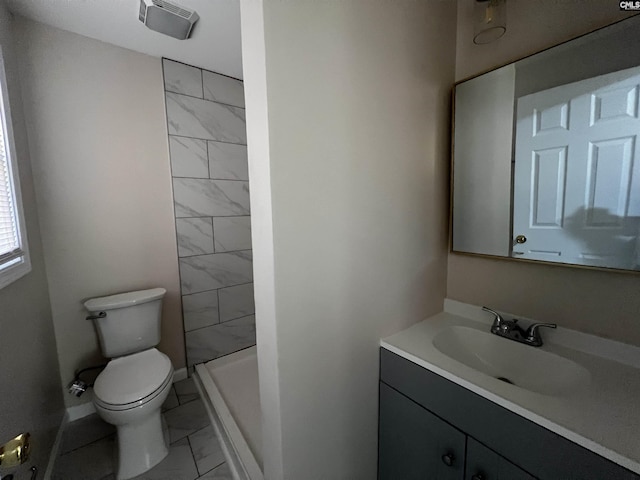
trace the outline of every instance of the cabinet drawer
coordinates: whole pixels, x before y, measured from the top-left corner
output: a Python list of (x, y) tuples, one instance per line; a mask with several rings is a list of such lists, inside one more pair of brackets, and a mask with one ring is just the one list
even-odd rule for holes
[(472, 438), (468, 436), (467, 441), (467, 448), (465, 474), (465, 480), (535, 480), (535, 478)]
[(514, 413), (434, 373), (382, 348), (381, 353), (380, 378), (385, 383), (391, 386), (460, 430), (475, 438), (526, 471), (543, 480), (640, 480), (640, 476)]
[(379, 480), (463, 480), (464, 473), (466, 436), (462, 433), (401, 394), (381, 382), (380, 387), (379, 459)]

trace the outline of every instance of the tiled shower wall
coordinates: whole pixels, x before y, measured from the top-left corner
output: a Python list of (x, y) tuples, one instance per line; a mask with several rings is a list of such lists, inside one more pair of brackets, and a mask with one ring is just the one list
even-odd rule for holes
[(187, 362), (189, 367), (239, 350), (255, 344), (255, 323), (253, 295), (248, 173), (243, 83), (235, 79), (165, 59), (163, 65), (179, 261)]

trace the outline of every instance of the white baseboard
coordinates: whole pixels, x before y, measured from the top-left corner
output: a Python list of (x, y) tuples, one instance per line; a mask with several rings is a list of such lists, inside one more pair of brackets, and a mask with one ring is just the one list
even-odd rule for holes
[(50, 480), (56, 460), (58, 456), (58, 452), (61, 444), (63, 432), (69, 420), (68, 421), (69, 416), (67, 412), (65, 411), (60, 425), (57, 432), (56, 437), (53, 444), (49, 455), (49, 459), (47, 465), (43, 478), (45, 480)]
[(175, 383), (179, 381), (184, 380), (188, 378), (188, 371), (186, 367), (184, 367), (174, 371), (173, 379), (173, 383)]
[(96, 412), (93, 402), (88, 402), (83, 404), (75, 406), (68, 407), (66, 412), (67, 414), (67, 421), (70, 422), (74, 421), (92, 414)]

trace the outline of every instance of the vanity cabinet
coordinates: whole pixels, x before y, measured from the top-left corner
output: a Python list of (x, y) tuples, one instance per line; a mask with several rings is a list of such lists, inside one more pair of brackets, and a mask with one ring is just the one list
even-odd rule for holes
[(382, 382), (380, 386), (380, 411), (379, 480), (423, 480), (427, 479), (452, 480), (534, 480), (533, 476), (529, 475), (497, 454)]
[(380, 362), (379, 480), (410, 480), (414, 479), (445, 480), (530, 480), (536, 478), (543, 480), (640, 480), (640, 476), (540, 426), (382, 347)]
[(534, 477), (494, 452), (471, 437), (467, 437), (466, 468), (465, 480), (536, 480)]
[(380, 389), (380, 407), (379, 480), (399, 479), (408, 480), (423, 480), (431, 478), (445, 480), (462, 480), (464, 476), (464, 457), (466, 436), (461, 432), (428, 411), (381, 382)]

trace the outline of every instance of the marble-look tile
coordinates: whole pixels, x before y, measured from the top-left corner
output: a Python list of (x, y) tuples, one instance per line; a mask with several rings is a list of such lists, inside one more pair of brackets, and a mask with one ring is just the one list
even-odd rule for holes
[(223, 217), (213, 218), (214, 236), (215, 251), (218, 253), (221, 252), (243, 250), (252, 248), (251, 237), (251, 220), (250, 216), (242, 216), (238, 217)]
[(175, 386), (177, 394), (180, 404), (184, 404), (189, 402), (200, 398), (199, 393), (195, 384), (193, 378), (188, 378), (176, 383)]
[(172, 176), (177, 177), (209, 178), (209, 171), (207, 145), (205, 140), (196, 139), (185, 137), (170, 136), (169, 137), (170, 156)]
[(225, 459), (224, 454), (214, 430), (212, 426), (208, 426), (189, 436), (189, 440), (198, 471), (201, 475), (211, 470), (224, 463)]
[(176, 223), (178, 250), (178, 256), (181, 257), (214, 253), (213, 230), (212, 221), (211, 217), (197, 217), (195, 218), (180, 218), (176, 219)]
[(93, 414), (69, 423), (64, 429), (60, 446), (59, 454), (63, 455), (71, 451), (98, 440), (106, 437), (115, 433), (115, 426), (104, 422), (97, 414)]
[(255, 312), (253, 283), (241, 285), (225, 288), (218, 290), (220, 309), (220, 321), (225, 322), (237, 318), (251, 315)]
[(171, 409), (176, 407), (179, 406), (179, 401), (174, 387), (172, 386), (170, 392), (162, 406), (162, 411), (164, 412)]
[(188, 257), (179, 259), (181, 282), (181, 290), (183, 294), (198, 293), (223, 287), (249, 283), (253, 281), (252, 262), (252, 250)]
[(172, 93), (167, 91), (166, 96), (167, 115), (169, 134), (234, 143), (246, 144), (245, 109)]
[(173, 178), (175, 210), (176, 217), (194, 217), (248, 215), (250, 211), (249, 198), (249, 182), (237, 181), (182, 178)]
[(51, 477), (52, 480), (76, 480), (101, 479), (111, 473), (115, 472), (115, 454), (116, 442), (115, 435), (111, 435), (102, 439), (72, 451), (57, 458), (54, 467)]
[(243, 82), (239, 80), (205, 70), (203, 70), (204, 99), (244, 108), (245, 106)]
[(208, 361), (233, 352), (255, 345), (255, 316), (251, 315), (195, 331), (185, 333), (187, 357), (188, 366)]
[(165, 89), (167, 91), (203, 98), (203, 86), (201, 69), (166, 59), (163, 59), (163, 65)]
[(219, 323), (218, 299), (217, 290), (213, 290), (189, 295), (182, 296), (183, 314), (185, 331), (189, 331)]
[(209, 425), (209, 419), (202, 400), (198, 399), (184, 404), (166, 412), (164, 416), (169, 429), (170, 443), (175, 442)]
[(198, 478), (198, 480), (233, 480), (233, 477), (227, 463), (224, 463), (213, 470)]
[(248, 161), (247, 146), (227, 143), (208, 141), (208, 151), (210, 178), (216, 179), (248, 180)]
[(186, 438), (170, 445), (168, 456), (161, 462), (150, 470), (141, 475), (137, 476), (132, 480), (195, 480), (198, 476), (198, 472), (190, 447), (188, 440)]

